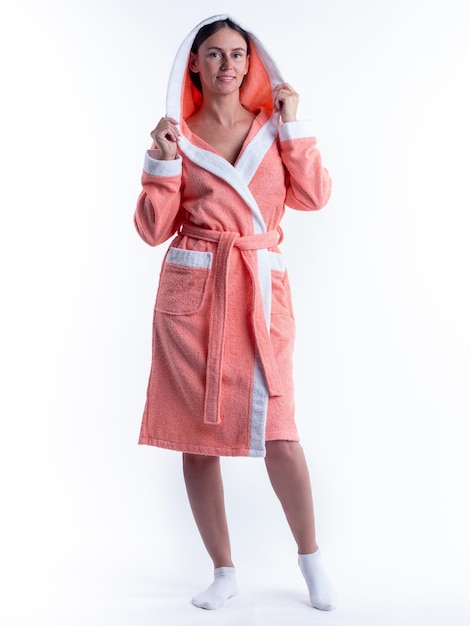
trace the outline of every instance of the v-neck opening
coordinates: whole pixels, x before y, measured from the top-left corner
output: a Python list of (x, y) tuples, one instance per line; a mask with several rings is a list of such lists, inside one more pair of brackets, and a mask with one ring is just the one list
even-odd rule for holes
[(253, 119), (247, 134), (245, 138), (235, 161), (232, 163), (227, 159), (215, 148), (213, 146), (191, 130), (185, 121), (185, 126), (188, 132), (190, 141), (197, 147), (212, 153), (222, 160), (232, 168), (237, 169), (237, 166), (249, 145), (252, 140), (260, 130), (267, 118), (264, 111), (260, 109)]

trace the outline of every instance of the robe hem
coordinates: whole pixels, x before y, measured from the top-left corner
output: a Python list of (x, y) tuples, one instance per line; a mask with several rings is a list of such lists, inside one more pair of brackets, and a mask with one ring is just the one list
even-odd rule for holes
[(210, 446), (204, 446), (189, 444), (185, 444), (170, 442), (158, 439), (145, 437), (140, 437), (138, 441), (138, 445), (148, 445), (176, 451), (194, 454), (198, 454), (208, 456), (240, 456), (251, 457), (255, 456), (260, 457), (265, 457), (265, 450), (251, 450), (248, 448), (233, 448)]
[[(138, 445), (147, 445), (180, 452), (192, 454), (198, 454), (206, 456), (248, 457), (257, 458), (263, 458), (267, 455), (265, 448), (261, 449), (239, 448), (214, 447), (175, 443), (153, 438), (145, 437), (140, 437), (138, 441)], [(271, 438), (266, 441), (281, 440), (299, 442), (299, 437), (286, 434)]]

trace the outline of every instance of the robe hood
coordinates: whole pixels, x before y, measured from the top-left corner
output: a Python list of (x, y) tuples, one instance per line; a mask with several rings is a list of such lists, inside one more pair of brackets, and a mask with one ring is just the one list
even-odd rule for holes
[(272, 91), (273, 87), (284, 81), (278, 68), (273, 59), (259, 39), (239, 22), (226, 14), (219, 14), (206, 19), (199, 23), (185, 38), (179, 48), (174, 61), (170, 75), (167, 93), (166, 108), (166, 115), (172, 117), (180, 122), (187, 119), (199, 109), (202, 99), (201, 93), (192, 84), (189, 71), (189, 65), (190, 51), (196, 35), (201, 27), (221, 20), (230, 19), (244, 29), (248, 34), (250, 42), (250, 61), (249, 70), (240, 89), (240, 101), (249, 110), (256, 114), (259, 110), (263, 109), (269, 118), (273, 112), (273, 102)]

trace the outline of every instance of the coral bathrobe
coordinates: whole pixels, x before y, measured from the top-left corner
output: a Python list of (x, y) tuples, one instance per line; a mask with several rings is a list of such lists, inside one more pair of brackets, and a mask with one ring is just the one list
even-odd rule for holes
[(189, 51), (196, 32), (204, 24), (227, 17), (222, 15), (204, 21), (188, 35), (179, 49), (171, 73), (167, 98), (167, 115), (180, 121), (181, 136), (175, 161), (158, 160), (158, 149), (146, 152), (141, 191), (135, 214), (135, 225), (141, 238), (153, 247), (174, 236), (163, 263), (154, 312), (152, 363), (139, 443), (197, 454), (264, 457), (266, 440), (299, 440), (294, 418), (294, 398), (292, 368), (294, 321), (288, 279), (283, 258), (279, 251), (280, 225), (286, 206), (305, 211), (322, 208), (330, 196), (330, 182), (307, 122), (282, 123), (272, 104), (272, 87), (284, 81), (276, 66), (258, 39), (250, 34), (252, 46), (249, 71), (241, 90), (241, 103), (257, 115), (234, 166), (190, 130), (184, 121), (197, 109), (201, 97), (190, 83), (188, 69)]

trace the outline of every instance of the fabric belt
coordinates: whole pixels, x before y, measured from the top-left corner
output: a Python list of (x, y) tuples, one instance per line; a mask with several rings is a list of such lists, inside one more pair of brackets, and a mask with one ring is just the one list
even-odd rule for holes
[(273, 230), (265, 233), (243, 236), (236, 232), (226, 231), (216, 231), (184, 223), (179, 234), (206, 241), (217, 243), (217, 251), (214, 268), (214, 279), (213, 312), (210, 320), (206, 374), (206, 391), (204, 407), (204, 424), (221, 424), (220, 407), (226, 320), (228, 305), (228, 272), (231, 253), (234, 247), (239, 249), (251, 280), (253, 297), (251, 315), (257, 352), (262, 368), (268, 393), (270, 397), (283, 395), (281, 381), (269, 334), (269, 322), (265, 318), (263, 302), (259, 284), (256, 258), (247, 251), (266, 249), (277, 245), (282, 237), (282, 231)]

